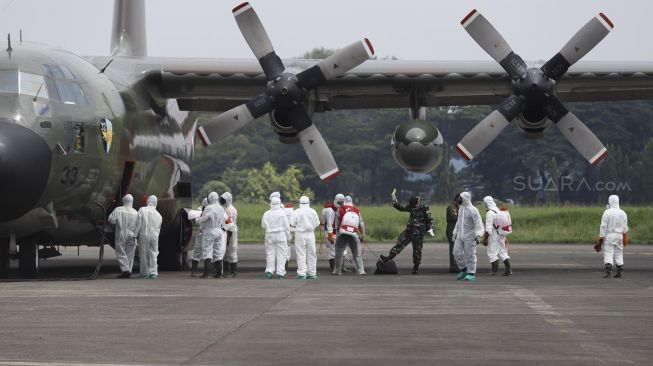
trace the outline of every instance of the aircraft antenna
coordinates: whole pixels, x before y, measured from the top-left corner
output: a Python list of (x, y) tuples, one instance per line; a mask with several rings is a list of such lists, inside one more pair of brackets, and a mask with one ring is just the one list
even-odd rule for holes
[(100, 73), (104, 73), (105, 71), (108, 67), (113, 61), (113, 57), (104, 67), (100, 69)]
[(11, 37), (9, 32), (7, 37), (8, 45), (7, 52), (12, 52), (13, 50), (11, 44)]
[(20, 29), (19, 32), (19, 45), (22, 45), (23, 38), (22, 33), (22, 29)]

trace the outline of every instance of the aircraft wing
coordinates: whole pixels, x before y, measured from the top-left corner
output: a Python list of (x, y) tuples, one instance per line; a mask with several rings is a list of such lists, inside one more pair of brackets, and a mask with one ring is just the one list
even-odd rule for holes
[[(419, 61), (392, 60), (369, 60), (342, 76), (327, 82), (311, 92), (313, 105), (318, 112), (327, 110), (408, 107), (410, 91), (415, 91), (421, 102), (428, 106), (466, 105), (485, 105), (498, 104), (511, 93), (510, 79), (504, 70), (495, 61)], [(253, 59), (198, 59), (144, 58), (139, 61), (138, 72), (147, 75), (148, 79), (157, 86), (163, 97), (176, 99), (181, 110), (198, 111), (224, 111), (241, 104), (264, 91), (266, 80), (258, 61)], [(569, 102), (619, 100), (640, 100), (653, 99), (653, 62), (588, 62), (576, 63), (556, 84), (557, 94), (560, 100)], [(292, 60), (282, 60), (288, 69), (304, 70), (316, 64), (317, 60)], [(542, 66), (529, 63), (529, 67)]]

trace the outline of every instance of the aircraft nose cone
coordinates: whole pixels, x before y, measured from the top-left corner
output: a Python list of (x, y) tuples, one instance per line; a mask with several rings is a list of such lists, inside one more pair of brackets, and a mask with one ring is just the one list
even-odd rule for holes
[(6, 222), (18, 218), (34, 208), (45, 189), (50, 172), (52, 154), (46, 142), (38, 135), (29, 129), (14, 123), (0, 122), (0, 222)]

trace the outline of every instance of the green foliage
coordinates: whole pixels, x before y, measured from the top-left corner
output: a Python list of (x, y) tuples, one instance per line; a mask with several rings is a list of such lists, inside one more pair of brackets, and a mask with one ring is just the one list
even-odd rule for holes
[(270, 192), (279, 191), (284, 201), (293, 202), (298, 202), (301, 195), (305, 195), (311, 198), (315, 197), (310, 188), (304, 189), (301, 188), (301, 183), (303, 176), (302, 172), (296, 167), (291, 165), (280, 175), (271, 163), (266, 162), (260, 170), (252, 168), (242, 171), (238, 171), (231, 169), (227, 171), (224, 175), (225, 180), (232, 186), (237, 187), (236, 191), (240, 200), (244, 202), (257, 203), (267, 202)]

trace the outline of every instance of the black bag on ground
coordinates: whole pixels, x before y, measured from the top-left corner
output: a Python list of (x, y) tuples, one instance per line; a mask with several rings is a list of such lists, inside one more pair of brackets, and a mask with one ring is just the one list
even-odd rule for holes
[(374, 273), (375, 274), (388, 274), (397, 275), (398, 273), (397, 266), (394, 260), (390, 260), (387, 262), (382, 261), (384, 260), (379, 259), (376, 264), (376, 269)]

